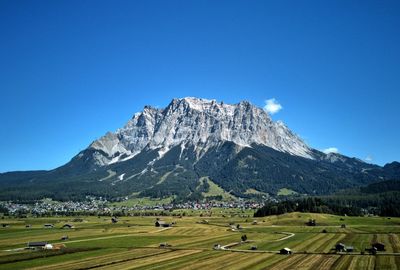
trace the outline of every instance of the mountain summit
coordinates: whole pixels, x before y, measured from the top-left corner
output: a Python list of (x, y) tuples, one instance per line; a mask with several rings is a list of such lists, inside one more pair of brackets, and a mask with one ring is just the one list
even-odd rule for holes
[(334, 153), (325, 154), (308, 146), (281, 122), (274, 122), (264, 110), (246, 101), (235, 104), (227, 104), (213, 100), (188, 97), (179, 99), (173, 99), (166, 108), (160, 109), (149, 106), (145, 106), (142, 112), (136, 113), (125, 126), (115, 132), (109, 132), (72, 158), (67, 164), (50, 171), (9, 172), (0, 175), (0, 182), (4, 188), (0, 193), (0, 200), (19, 199), (39, 199), (45, 197), (66, 200), (80, 200), (86, 195), (92, 195), (112, 198), (124, 196), (173, 197), (177, 200), (217, 199), (239, 197), (275, 196), (282, 189), (289, 189), (300, 194), (328, 194), (339, 189), (365, 185), (376, 181), (400, 177), (400, 169), (397, 163), (383, 167), (365, 163), (358, 159)]
[(93, 157), (97, 165), (102, 166), (111, 164), (132, 158), (145, 149), (150, 150), (157, 149), (160, 157), (179, 144), (182, 150), (193, 146), (195, 150), (197, 159), (201, 158), (209, 149), (225, 142), (231, 142), (241, 147), (249, 147), (253, 144), (263, 145), (282, 152), (311, 159), (314, 158), (311, 150), (299, 137), (294, 134), (281, 122), (273, 122), (266, 112), (246, 101), (234, 105), (221, 103), (211, 100), (187, 97), (189, 98), (175, 99), (164, 109), (157, 109), (147, 105), (143, 111), (134, 115), (125, 126), (114, 133), (109, 133), (92, 143), (89, 147), (95, 150)]

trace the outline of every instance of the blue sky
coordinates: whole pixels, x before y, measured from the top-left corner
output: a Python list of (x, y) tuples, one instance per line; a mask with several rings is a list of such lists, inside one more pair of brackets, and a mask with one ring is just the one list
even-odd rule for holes
[(311, 146), (317, 149), (336, 148), (343, 154), (363, 159), (370, 157), (373, 163), (381, 164), (400, 159), (399, 103), (400, 99), (400, 5), (398, 1), (65, 1), (15, 1), (1, 0), (0, 5), (0, 150), (0, 171), (39, 169), (51, 169), (63, 164), (105, 132), (117, 129), (146, 104), (163, 107), (174, 97), (196, 96), (232, 103), (247, 100), (261, 107), (265, 106), (265, 100), (274, 98), (284, 108), (272, 116), (274, 120), (282, 120)]

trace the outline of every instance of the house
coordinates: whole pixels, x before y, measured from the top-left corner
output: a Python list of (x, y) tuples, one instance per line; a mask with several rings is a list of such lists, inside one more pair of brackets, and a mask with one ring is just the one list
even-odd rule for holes
[(284, 248), (280, 250), (279, 254), (289, 255), (293, 253), (292, 252), (291, 249), (287, 248)]
[(309, 219), (309, 220), (306, 224), (309, 226), (316, 226), (316, 220), (314, 219)]
[(74, 228), (74, 225), (70, 224), (64, 224), (62, 227), (62, 229), (70, 229)]
[(44, 224), (44, 228), (54, 228), (54, 225), (52, 224)]
[(45, 247), (48, 243), (49, 242), (28, 242), (27, 247), (27, 248), (32, 249), (44, 249)]
[(373, 246), (371, 247), (376, 248), (377, 251), (385, 251), (385, 245), (382, 243), (377, 242), (371, 245)]
[(337, 245), (336, 243), (335, 250), (338, 252), (342, 252), (346, 251), (346, 246), (342, 243), (338, 243)]

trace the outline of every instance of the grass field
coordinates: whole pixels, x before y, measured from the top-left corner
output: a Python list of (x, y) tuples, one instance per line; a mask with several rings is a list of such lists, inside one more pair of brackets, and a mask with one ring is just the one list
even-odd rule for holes
[[(212, 217), (207, 217), (207, 222), (202, 222), (205, 218), (200, 216), (201, 211), (190, 211), (191, 216), (179, 218), (168, 217), (160, 218), (168, 222), (176, 221), (176, 225), (171, 228), (159, 228), (154, 226), (155, 217), (120, 217), (118, 224), (112, 224), (109, 217), (81, 217), (83, 222), (73, 222), (74, 218), (63, 217), (43, 218), (3, 219), (2, 223), (11, 224), (6, 228), (0, 228), (0, 269), (166, 269), (346, 269), (400, 269), (400, 218), (366, 217), (348, 217), (320, 214), (296, 213), (252, 219), (252, 212), (242, 212), (238, 210), (213, 209)], [(63, 243), (66, 247), (59, 250), (44, 250), (36, 251), (23, 249), (29, 241), (46, 241), (53, 244)], [(377, 241), (384, 243), (386, 251), (371, 255), (363, 251)], [(338, 242), (355, 247), (352, 253), (336, 253), (333, 249)], [(279, 255), (278, 251), (285, 247), (292, 249), (293, 255)], [(311, 217), (317, 220), (317, 226), (313, 227), (304, 225)], [(64, 223), (74, 224), (74, 229), (60, 229)], [(51, 223), (56, 226), (51, 229), (42, 228), (44, 223)], [(243, 234), (247, 236), (248, 242), (239, 243)], [(61, 236), (69, 235), (69, 240), (61, 242)], [(159, 248), (160, 243), (169, 243), (169, 247)], [(223, 249), (213, 250), (215, 244), (221, 245)], [(252, 246), (257, 246), (257, 250), (250, 250)], [(235, 229), (237, 224), (241, 226), (240, 230)], [(341, 228), (341, 224), (346, 224), (346, 228)], [(27, 223), (33, 226), (26, 229)]]

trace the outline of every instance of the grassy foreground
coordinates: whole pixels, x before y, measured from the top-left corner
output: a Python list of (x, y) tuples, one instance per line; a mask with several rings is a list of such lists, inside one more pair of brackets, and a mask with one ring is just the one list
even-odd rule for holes
[[(82, 222), (73, 222), (74, 218), (63, 217), (45, 218), (3, 219), (1, 223), (11, 225), (0, 229), (0, 269), (162, 269), (350, 269), (400, 269), (400, 218), (366, 217), (348, 217), (320, 214), (295, 213), (254, 219), (252, 213), (235, 210), (214, 209), (211, 216), (205, 217), (206, 212), (191, 212), (192, 216), (160, 218), (168, 222), (177, 222), (173, 228), (154, 227), (155, 217), (121, 217), (118, 223), (112, 225), (110, 217), (82, 217)], [(53, 244), (62, 243), (67, 247), (60, 250), (34, 251), (23, 249), (28, 241), (46, 241)], [(376, 241), (384, 243), (386, 251), (373, 256), (362, 251)], [(355, 248), (352, 253), (337, 253), (332, 249), (338, 241)], [(249, 242), (231, 246), (229, 250), (213, 250), (214, 244), (227, 245), (238, 243), (245, 233)], [(285, 247), (292, 248), (294, 255), (280, 255), (276, 252)], [(311, 217), (317, 220), (317, 226), (311, 227), (304, 225)], [(74, 229), (60, 229), (64, 223), (74, 224)], [(242, 230), (232, 230), (230, 224), (241, 224)], [(56, 225), (51, 229), (42, 228), (47, 222)], [(159, 248), (160, 243), (167, 243), (172, 246), (165, 248)], [(59, 240), (66, 235), (70, 238), (66, 241)], [(251, 251), (251, 246), (257, 246), (257, 250)], [(341, 228), (341, 224), (346, 224), (346, 228)], [(29, 223), (32, 228), (25, 228)]]

